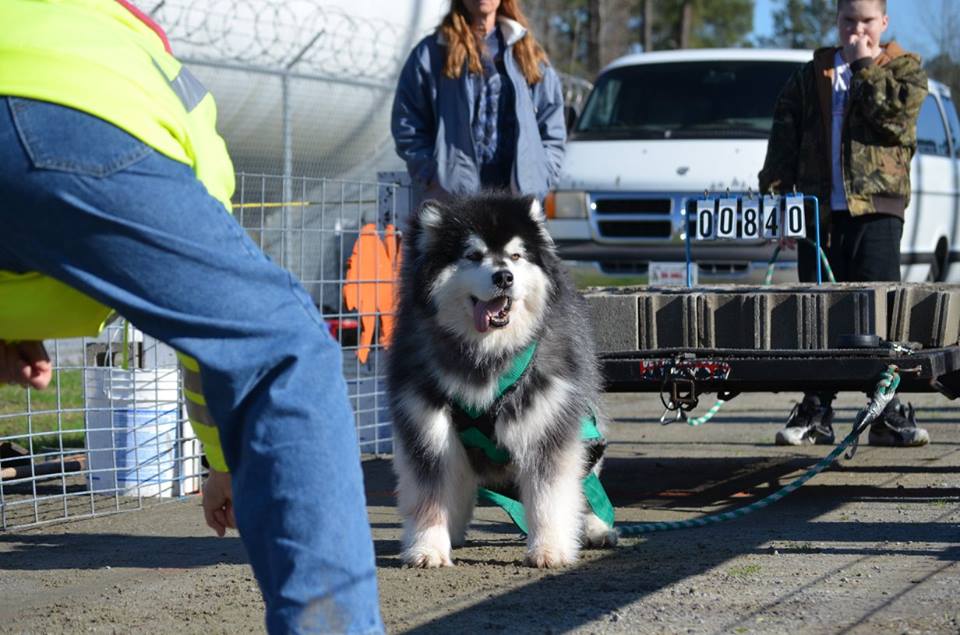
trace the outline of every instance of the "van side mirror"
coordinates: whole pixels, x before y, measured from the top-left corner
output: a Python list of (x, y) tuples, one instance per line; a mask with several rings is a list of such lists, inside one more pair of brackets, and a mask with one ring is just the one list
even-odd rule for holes
[(575, 107), (571, 105), (564, 105), (564, 116), (567, 134), (571, 132), (578, 116), (578, 113)]

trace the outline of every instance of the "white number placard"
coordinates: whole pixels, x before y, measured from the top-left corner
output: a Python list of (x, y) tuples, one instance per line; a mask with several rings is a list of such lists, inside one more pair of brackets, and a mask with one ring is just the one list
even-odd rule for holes
[(748, 197), (742, 199), (741, 208), (741, 236), (745, 239), (761, 239), (763, 230), (760, 202), (757, 198)]
[(696, 230), (692, 237), (696, 240), (730, 239), (753, 240), (777, 240), (781, 238), (802, 238), (806, 236), (805, 197), (801, 194), (781, 196), (773, 195), (756, 196), (752, 195), (732, 196), (728, 194), (724, 197), (698, 199), (696, 206)]
[(806, 236), (804, 208), (804, 197), (796, 195), (788, 196), (785, 199), (784, 213), (782, 235), (787, 238), (801, 238)]
[(723, 239), (733, 239), (737, 238), (737, 221), (738, 199), (732, 198), (720, 198), (716, 218), (716, 237)]
[(763, 224), (762, 227), (762, 237), (765, 239), (779, 239), (781, 232), (782, 216), (780, 210), (780, 196), (763, 196), (762, 213)]
[(697, 231), (696, 238), (699, 240), (710, 240), (714, 238), (716, 233), (715, 218), (715, 211), (716, 203), (715, 199), (709, 198), (697, 200), (697, 214), (696, 218), (697, 226)]

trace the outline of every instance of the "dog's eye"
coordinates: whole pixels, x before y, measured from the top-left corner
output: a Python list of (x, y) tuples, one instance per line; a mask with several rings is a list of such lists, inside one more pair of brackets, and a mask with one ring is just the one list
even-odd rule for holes
[(521, 254), (519, 253), (512, 253), (510, 257), (512, 261), (517, 261), (521, 258)]
[(482, 253), (478, 251), (474, 251), (467, 254), (465, 258), (473, 262), (478, 262), (482, 261), (483, 257)]

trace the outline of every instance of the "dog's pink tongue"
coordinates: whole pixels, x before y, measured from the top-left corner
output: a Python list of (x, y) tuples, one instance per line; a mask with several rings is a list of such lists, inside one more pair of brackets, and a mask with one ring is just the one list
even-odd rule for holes
[(485, 302), (478, 300), (474, 307), (474, 317), (476, 329), (481, 333), (486, 332), (489, 328), (490, 318), (501, 312), (505, 308), (507, 301), (507, 297), (501, 296)]

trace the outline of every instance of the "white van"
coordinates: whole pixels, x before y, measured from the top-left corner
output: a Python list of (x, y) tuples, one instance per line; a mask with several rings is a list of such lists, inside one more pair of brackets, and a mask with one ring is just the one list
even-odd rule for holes
[[(559, 185), (547, 198), (548, 228), (563, 258), (581, 279), (596, 284), (598, 276), (636, 276), (646, 280), (649, 273), (670, 270), (685, 262), (685, 231), (692, 229), (693, 215), (687, 222), (686, 203), (708, 192), (715, 195), (757, 193), (757, 175), (763, 164), (775, 100), (790, 75), (813, 56), (811, 51), (747, 49), (700, 49), (639, 54), (619, 58), (602, 71), (571, 133)], [(902, 245), (903, 280), (960, 281), (960, 122), (948, 88), (931, 80), (930, 94), (921, 110), (918, 126), (918, 151), (912, 163), (912, 202), (907, 210)], [(699, 282), (761, 282), (774, 248), (769, 241), (694, 241), (691, 251)], [(774, 281), (796, 281), (795, 251), (785, 251), (780, 257)]]

